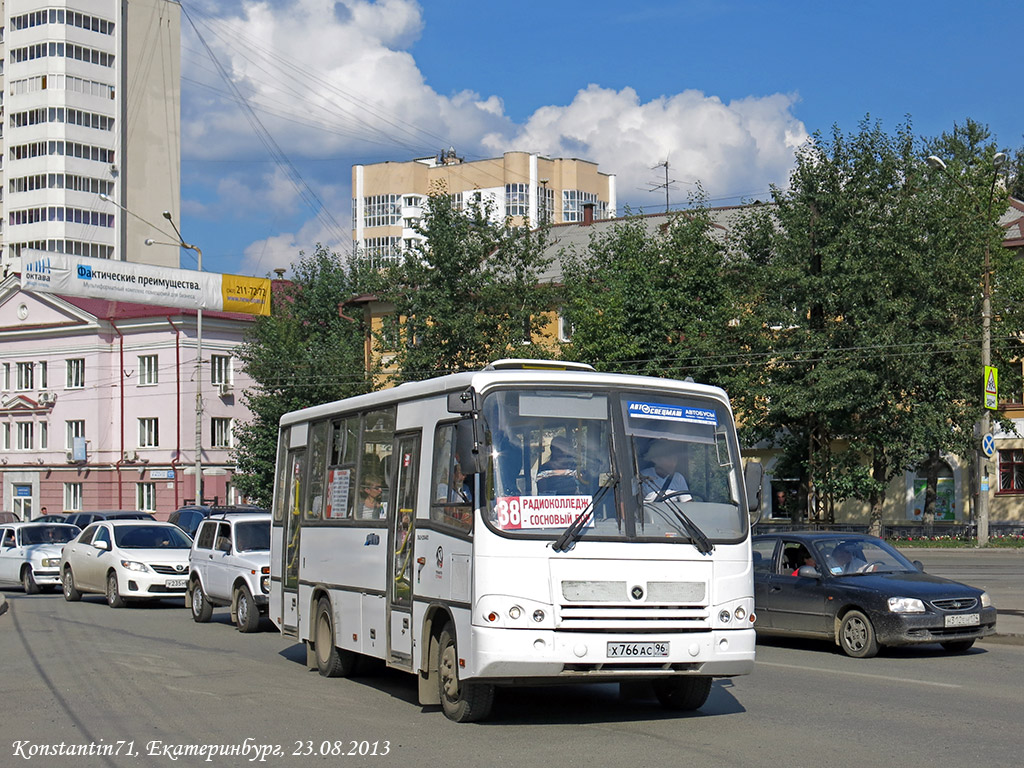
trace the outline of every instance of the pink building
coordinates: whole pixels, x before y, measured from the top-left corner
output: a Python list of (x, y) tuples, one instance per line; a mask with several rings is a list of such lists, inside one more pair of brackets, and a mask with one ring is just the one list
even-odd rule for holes
[[(195, 501), (197, 312), (166, 307), (24, 292), (15, 274), (0, 282), (0, 476), (3, 493), (2, 509), (27, 519), (48, 512), (106, 509), (141, 509), (163, 518), (178, 507)], [(254, 317), (235, 313), (204, 311), (202, 318), (202, 467), (204, 503), (241, 502), (232, 486), (234, 426), (251, 418), (240, 394), (251, 384), (233, 354)]]

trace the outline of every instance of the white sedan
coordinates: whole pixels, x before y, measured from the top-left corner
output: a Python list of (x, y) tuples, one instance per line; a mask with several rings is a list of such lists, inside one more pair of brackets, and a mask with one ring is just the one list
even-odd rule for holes
[(122, 608), (127, 600), (185, 596), (192, 540), (177, 526), (164, 522), (141, 520), (116, 519), (96, 522), (90, 525), (76, 538), (66, 545), (61, 559), (60, 570), (64, 596), (67, 601), (78, 601), (85, 592), (103, 594), (112, 608)]
[(0, 586), (22, 586), (26, 594), (35, 594), (43, 589), (60, 584), (59, 565), (63, 546), (81, 532), (77, 526), (60, 524), (24, 522), (0, 525)]

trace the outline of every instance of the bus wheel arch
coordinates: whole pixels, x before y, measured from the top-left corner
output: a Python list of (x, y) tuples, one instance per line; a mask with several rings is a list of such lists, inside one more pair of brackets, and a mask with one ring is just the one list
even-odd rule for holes
[(348, 677), (352, 672), (357, 656), (354, 652), (338, 648), (333, 608), (329, 597), (325, 595), (318, 602), (314, 616), (313, 635), (313, 648), (316, 665), (320, 675), (326, 677)]
[(436, 676), (439, 664), (439, 639), (442, 628), (454, 620), (447, 608), (441, 605), (432, 605), (427, 608), (424, 618), (421, 636), (424, 640), (420, 649), (421, 655), (418, 672), (418, 697), (421, 706), (441, 705)]

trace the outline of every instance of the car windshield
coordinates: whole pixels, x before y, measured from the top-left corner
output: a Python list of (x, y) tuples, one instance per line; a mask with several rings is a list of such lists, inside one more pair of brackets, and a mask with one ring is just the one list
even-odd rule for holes
[(251, 551), (270, 551), (270, 526), (269, 521), (247, 522), (235, 524), (235, 541), (236, 551), (242, 552)]
[(115, 543), (119, 548), (128, 549), (191, 549), (191, 540), (180, 529), (171, 525), (134, 525), (130, 526), (118, 526), (114, 528)]
[(536, 389), (494, 391), (484, 399), (483, 414), (491, 461), (484, 483), (487, 523), (505, 535), (559, 538), (577, 518), (580, 526), (573, 537), (664, 542), (735, 541), (747, 534), (748, 522), (739, 505), (738, 448), (732, 438), (732, 415), (717, 400), (666, 392)]
[(74, 526), (60, 525), (38, 525), (21, 528), (21, 546), (26, 546), (50, 543), (66, 543), (75, 537), (79, 531)]
[(868, 573), (891, 573), (914, 572), (918, 569), (906, 558), (885, 542), (879, 539), (856, 537), (846, 539), (840, 538), (818, 540), (814, 544), (823, 557), (827, 569), (833, 576), (850, 576)]

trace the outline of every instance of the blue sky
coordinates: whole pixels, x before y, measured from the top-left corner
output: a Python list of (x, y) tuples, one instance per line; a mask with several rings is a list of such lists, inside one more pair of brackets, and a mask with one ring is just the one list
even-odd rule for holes
[[(917, 135), (935, 136), (970, 118), (988, 125), (1004, 149), (1024, 146), (1024, 100), (1018, 96), (1014, 30), (1022, 22), (1020, 1), (866, 0), (854, 2), (663, 0), (495, 3), (484, 0), (268, 0), (183, 0), (182, 97), (182, 233), (204, 250), (204, 269), (263, 276), (321, 242), (335, 249), (346, 249), (351, 235), (351, 165), (430, 155), (451, 144), (467, 160), (495, 156), (512, 149), (591, 159), (618, 178), (619, 202), (635, 209), (659, 210), (665, 196), (646, 191), (663, 177), (652, 166), (667, 159), (677, 184), (671, 200), (681, 206), (697, 180), (715, 203), (726, 204), (767, 196), (770, 184), (785, 185), (794, 149), (815, 132), (854, 131), (867, 114), (891, 132), (909, 115)], [(187, 250), (181, 267), (195, 268)]]

